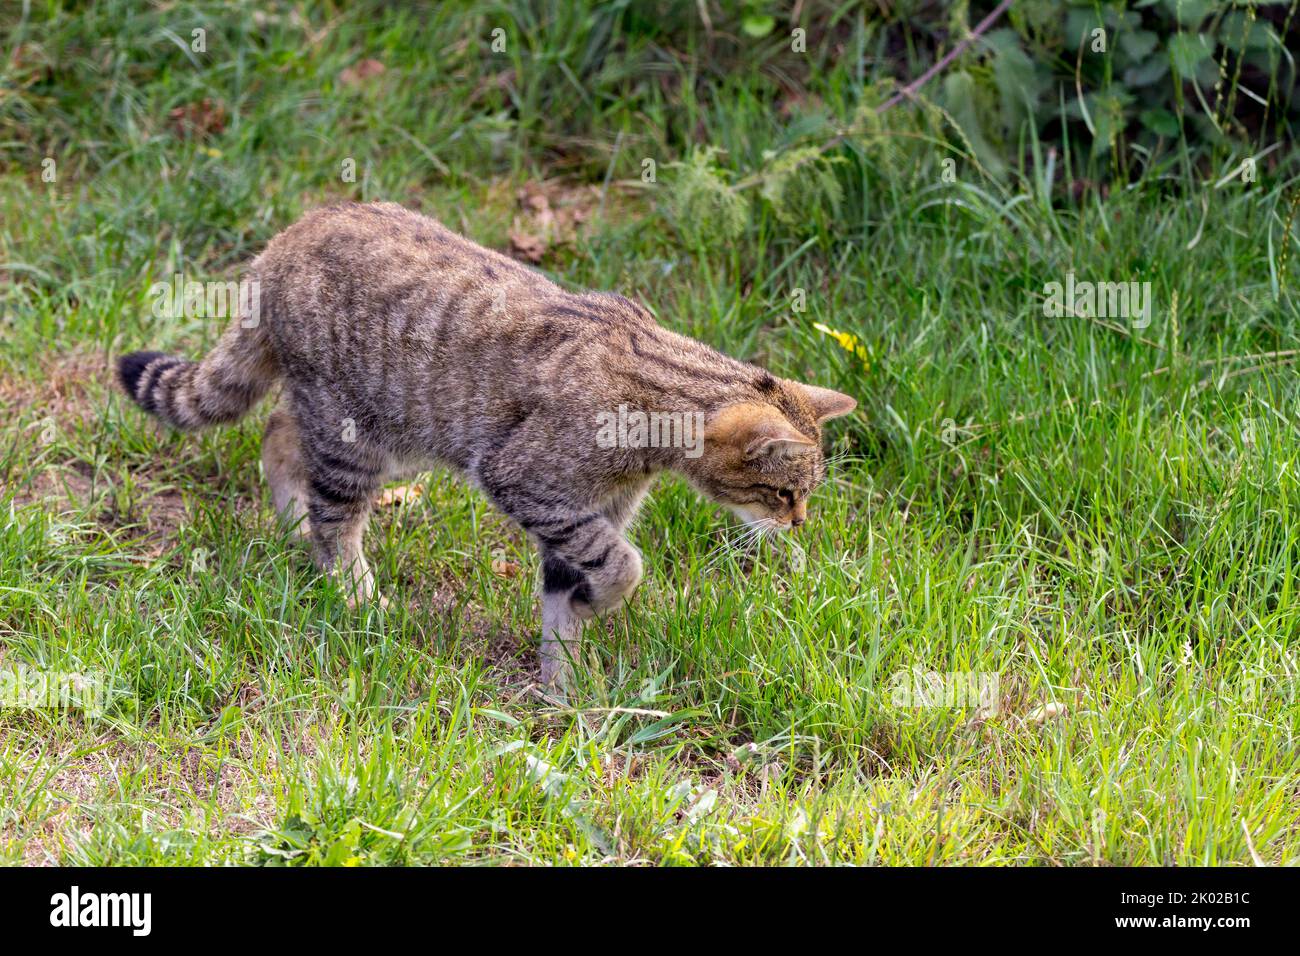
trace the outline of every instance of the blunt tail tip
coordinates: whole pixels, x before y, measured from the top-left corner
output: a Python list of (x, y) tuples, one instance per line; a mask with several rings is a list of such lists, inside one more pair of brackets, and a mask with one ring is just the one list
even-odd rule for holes
[(124, 390), (135, 400), (139, 402), (139, 397), (136, 391), (136, 387), (143, 372), (155, 359), (162, 357), (166, 354), (154, 351), (137, 351), (122, 356), (118, 359), (117, 366), (118, 379)]

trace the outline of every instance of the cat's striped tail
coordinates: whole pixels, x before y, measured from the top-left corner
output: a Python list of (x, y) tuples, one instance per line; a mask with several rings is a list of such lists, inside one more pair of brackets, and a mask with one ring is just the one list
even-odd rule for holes
[(123, 389), (142, 408), (176, 429), (191, 430), (237, 421), (263, 396), (280, 374), (265, 327), (244, 328), (236, 317), (211, 353), (198, 362), (153, 351), (138, 351), (121, 356), (117, 363), (118, 378)]

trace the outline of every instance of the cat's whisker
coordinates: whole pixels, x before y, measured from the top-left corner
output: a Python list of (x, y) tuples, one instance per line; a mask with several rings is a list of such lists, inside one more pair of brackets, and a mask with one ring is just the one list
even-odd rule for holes
[(725, 541), (718, 547), (706, 554), (704, 558), (704, 565), (702, 570), (707, 571), (719, 564), (726, 556), (744, 544), (747, 539), (743, 536), (733, 540), (729, 539)]
[(765, 538), (772, 538), (772, 533), (778, 526), (774, 519), (766, 518), (748, 525), (743, 529), (738, 537), (727, 539), (717, 548), (707, 554), (703, 560), (706, 562), (700, 570), (709, 571), (721, 563), (728, 553), (741, 549), (756, 542), (760, 545)]
[[(718, 536), (719, 532), (719, 529), (715, 528), (698, 534), (689, 536), (685, 538), (685, 542), (691, 542), (696, 541), (702, 538)], [(725, 537), (726, 532), (725, 528), (721, 530), (724, 537)]]
[(763, 529), (750, 525), (743, 530), (737, 538), (726, 538), (719, 547), (705, 555), (703, 571), (711, 570), (720, 563), (728, 553), (739, 549), (758, 537)]
[(849, 462), (856, 461), (865, 461), (867, 457), (860, 455), (856, 455), (849, 452), (844, 452), (830, 457), (825, 460), (825, 464), (828, 469), (841, 466)]

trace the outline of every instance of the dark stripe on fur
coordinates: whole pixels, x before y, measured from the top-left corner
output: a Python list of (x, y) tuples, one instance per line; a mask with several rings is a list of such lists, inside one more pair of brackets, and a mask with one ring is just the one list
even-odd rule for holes
[(153, 351), (137, 351), (119, 357), (117, 364), (118, 379), (126, 393), (139, 403), (140, 398), (136, 390), (138, 382), (149, 365), (156, 360), (169, 357), (164, 353)]
[(632, 352), (638, 357), (672, 370), (686, 378), (697, 380), (702, 378), (737, 386), (749, 384), (748, 380), (737, 375), (727, 374), (705, 366), (691, 366), (668, 359), (642, 349), (637, 335), (631, 335), (630, 340)]
[(547, 555), (543, 561), (543, 591), (547, 593), (564, 592), (573, 589), (572, 598), (578, 600), (590, 603), (590, 591), (586, 576), (563, 559), (553, 555)]
[(603, 323), (608, 321), (607, 317), (601, 315), (597, 313), (572, 308), (568, 306), (552, 306), (546, 312), (551, 315), (573, 317), (596, 323)]
[(330, 481), (320, 476), (313, 475), (310, 480), (310, 485), (313, 492), (326, 504), (341, 505), (350, 504), (358, 500), (358, 496), (347, 489), (341, 489)]
[(608, 558), (614, 547), (611, 543), (602, 552), (599, 556), (579, 563), (582, 569), (592, 571), (598, 570), (606, 564)]

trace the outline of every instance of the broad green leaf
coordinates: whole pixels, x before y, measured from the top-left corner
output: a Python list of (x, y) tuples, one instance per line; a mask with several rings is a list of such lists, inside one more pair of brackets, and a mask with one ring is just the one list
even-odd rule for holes
[(1064, 41), (1068, 52), (1072, 58), (1079, 47), (1091, 38), (1091, 31), (1103, 27), (1101, 19), (1094, 9), (1071, 9), (1066, 16), (1064, 31)]
[(1200, 24), (1215, 9), (1216, 5), (1212, 0), (1163, 0), (1164, 8), (1178, 20), (1183, 26), (1194, 27)]
[(1147, 62), (1140, 66), (1131, 67), (1123, 73), (1123, 82), (1130, 87), (1138, 87), (1147, 86), (1165, 77), (1169, 72), (1169, 63), (1165, 57), (1157, 56), (1150, 58)]
[(1181, 33), (1170, 39), (1168, 48), (1174, 66), (1183, 77), (1193, 76), (1198, 65), (1211, 56), (1212, 50), (1207, 38), (1201, 34)]
[(1016, 130), (1027, 117), (1032, 116), (1047, 85), (1046, 78), (1040, 74), (1035, 64), (1024, 51), (1014, 30), (996, 30), (986, 38), (993, 51), (992, 61), (994, 82), (998, 90), (1004, 131), (1009, 132)]
[(1157, 45), (1158, 37), (1154, 32), (1143, 30), (1121, 32), (1118, 38), (1119, 47), (1131, 59), (1141, 61), (1150, 55)]
[(948, 75), (945, 79), (943, 89), (944, 104), (953, 120), (960, 128), (979, 162), (992, 176), (999, 177), (1005, 172), (1005, 164), (996, 148), (990, 143), (980, 122), (975, 104), (977, 89), (976, 80), (968, 72), (958, 71)]
[(1163, 109), (1147, 109), (1140, 114), (1139, 120), (1144, 127), (1161, 136), (1170, 138), (1177, 137), (1179, 133), (1179, 127), (1177, 119), (1172, 113)]

